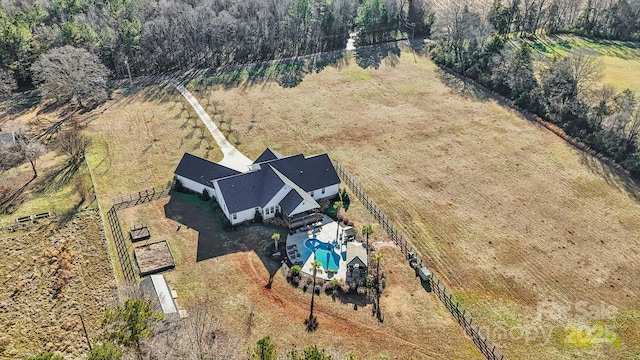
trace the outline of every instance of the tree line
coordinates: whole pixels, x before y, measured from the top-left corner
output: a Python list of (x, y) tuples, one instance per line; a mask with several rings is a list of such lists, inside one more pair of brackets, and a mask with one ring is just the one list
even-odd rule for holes
[(494, 0), (486, 17), (487, 22), (501, 35), (514, 34), (534, 34), (540, 30), (550, 34), (569, 33), (598, 38), (640, 41), (640, 2), (631, 0)]
[(0, 9), (0, 73), (1, 91), (5, 93), (18, 86), (29, 87), (34, 80), (32, 66), (40, 56), (56, 48), (71, 46), (84, 49), (95, 56), (117, 77), (125, 77), (129, 69), (133, 75), (154, 74), (204, 67), (217, 67), (229, 64), (242, 64), (345, 48), (351, 30), (356, 29), (363, 34), (362, 43), (372, 43), (388, 40), (408, 22), (414, 23), (419, 34), (428, 34), (433, 17), (426, 0), (405, 0), (401, 3), (391, 0), (183, 0), (24, 0), (10, 1), (4, 0)]
[(601, 75), (601, 64), (592, 56), (582, 51), (575, 51), (568, 56), (543, 59), (541, 68), (534, 66), (533, 50), (525, 38), (516, 46), (506, 43), (506, 38), (491, 23), (491, 11), (486, 17), (462, 4), (452, 3), (444, 13), (439, 26), (440, 32), (431, 53), (435, 62), (477, 82), (511, 99), (521, 108), (534, 113), (560, 127), (565, 133), (625, 167), (635, 177), (640, 178), (640, 149), (638, 145), (638, 135), (640, 131), (640, 110), (635, 93), (628, 89), (619, 91), (610, 86), (597, 85)]

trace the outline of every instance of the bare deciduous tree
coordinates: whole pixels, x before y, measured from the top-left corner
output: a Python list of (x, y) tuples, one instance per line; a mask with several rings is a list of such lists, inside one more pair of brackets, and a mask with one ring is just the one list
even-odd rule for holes
[(10, 96), (17, 87), (17, 83), (13, 75), (8, 71), (4, 69), (0, 69), (0, 98), (4, 98)]
[(2, 151), (6, 153), (7, 159), (0, 161), (2, 166), (11, 165), (11, 164), (15, 165), (24, 161), (29, 161), (31, 165), (34, 174), (33, 178), (38, 177), (37, 168), (37, 159), (45, 153), (46, 153), (46, 147), (38, 140), (28, 135), (26, 126), (17, 122), (8, 124), (7, 129), (13, 133), (15, 141), (14, 145)]
[(67, 45), (63, 47), (53, 49), (46, 53), (41, 55), (31, 68), (33, 79), (39, 90), (45, 97), (68, 101), (75, 99), (81, 108), (88, 108), (106, 101), (108, 97), (105, 83), (109, 74), (108, 69), (100, 62), (99, 58), (86, 50)]

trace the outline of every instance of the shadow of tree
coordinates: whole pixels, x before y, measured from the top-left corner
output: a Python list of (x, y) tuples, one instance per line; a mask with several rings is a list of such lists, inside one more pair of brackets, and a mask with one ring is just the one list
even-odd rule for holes
[(480, 101), (486, 101), (490, 99), (490, 94), (485, 90), (477, 86), (463, 78), (438, 68), (436, 71), (436, 75), (440, 81), (448, 87), (454, 92), (465, 98)]
[(640, 202), (640, 187), (627, 173), (622, 173), (616, 169), (604, 163), (597, 158), (584, 152), (580, 152), (580, 160), (583, 165), (590, 170), (592, 174), (596, 175), (605, 181), (606, 184), (612, 188), (625, 192), (636, 201)]
[(13, 98), (7, 99), (2, 102), (2, 108), (0, 111), (0, 117), (15, 117), (25, 113), (41, 103), (43, 99), (40, 95), (33, 92), (27, 92), (14, 96)]
[(47, 193), (56, 191), (70, 183), (70, 182), (78, 172), (80, 168), (80, 164), (75, 163), (71, 161), (67, 161), (56, 168), (53, 168), (43, 175), (39, 177), (34, 187), (34, 192), (37, 194), (42, 195)]
[(362, 68), (365, 69), (369, 68), (378, 69), (382, 61), (385, 60), (385, 65), (394, 66), (398, 64), (401, 53), (400, 49), (396, 42), (363, 48), (355, 49), (355, 60), (357, 65)]

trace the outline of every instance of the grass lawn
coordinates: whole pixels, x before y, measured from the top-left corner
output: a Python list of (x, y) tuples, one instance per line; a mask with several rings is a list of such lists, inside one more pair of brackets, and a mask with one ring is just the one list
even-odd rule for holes
[[(382, 355), (389, 358), (416, 359), (438, 358), (481, 359), (481, 355), (435, 296), (426, 292), (398, 249), (392, 246), (380, 246), (389, 275), (389, 288), (384, 292), (381, 302), (384, 323), (379, 323), (371, 312), (371, 304), (361, 304), (356, 311), (353, 304), (324, 294), (316, 297), (315, 313), (320, 323), (319, 329), (310, 335), (306, 333), (304, 322), (309, 310), (310, 292), (305, 293), (287, 283), (279, 262), (268, 257), (275, 250), (271, 235), (278, 230), (281, 234), (281, 246), (283, 251), (287, 233), (281, 229), (262, 226), (243, 227), (233, 232), (224, 232), (209, 204), (191, 195), (175, 193), (171, 197), (119, 211), (120, 220), (126, 230), (135, 224), (145, 223), (150, 227), (151, 238), (135, 245), (167, 239), (176, 261), (176, 269), (164, 274), (178, 294), (178, 304), (186, 308), (204, 298), (214, 305), (221, 330), (240, 338), (244, 348), (252, 348), (260, 337), (269, 335), (280, 350), (317, 345), (343, 357), (350, 353), (357, 355), (357, 359), (379, 359)], [(372, 221), (359, 203), (355, 200), (346, 214), (359, 225)], [(377, 232), (371, 239), (372, 244), (385, 239), (376, 226)], [(272, 289), (264, 288), (272, 276)]]
[[(583, 357), (607, 359), (635, 356), (640, 345), (640, 279), (631, 274), (638, 273), (640, 214), (636, 191), (593, 159), (569, 147), (560, 138), (486, 98), (482, 93), (443, 75), (429, 59), (405, 53), (379, 61), (378, 68), (360, 69), (356, 63), (367, 63), (357, 55), (324, 70), (307, 74), (296, 88), (283, 88), (271, 82), (258, 83), (239, 80), (239, 87), (211, 86), (205, 94), (203, 85), (217, 80), (194, 82), (189, 89), (201, 91), (201, 99), (209, 98), (240, 135), (239, 149), (252, 159), (268, 146), (285, 154), (327, 152), (359, 179), (370, 195), (414, 242), (441, 278), (448, 284), (509, 358), (540, 358), (557, 359)], [(602, 304), (616, 312), (586, 311)], [(596, 331), (602, 323), (606, 331)]]
[(565, 56), (570, 52), (579, 49), (583, 49), (592, 52), (599, 58), (603, 65), (601, 84), (614, 85), (619, 91), (628, 88), (638, 93), (640, 92), (640, 46), (636, 43), (617, 41), (599, 40), (595, 40), (569, 35), (558, 35), (556, 36), (538, 36), (532, 46), (538, 53), (550, 58), (554, 56)]

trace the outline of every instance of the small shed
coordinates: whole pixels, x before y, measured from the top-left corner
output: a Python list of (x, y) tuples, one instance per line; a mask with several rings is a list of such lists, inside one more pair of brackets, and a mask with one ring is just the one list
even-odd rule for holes
[(15, 136), (13, 132), (8, 132), (4, 133), (0, 133), (0, 148), (5, 147), (11, 147), (16, 144), (15, 143)]

